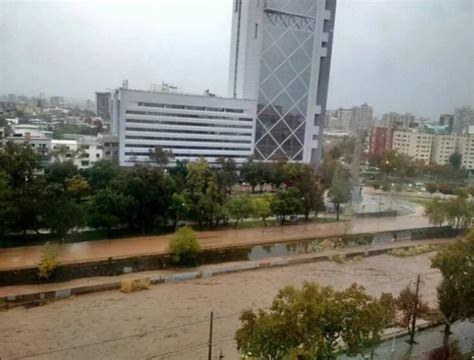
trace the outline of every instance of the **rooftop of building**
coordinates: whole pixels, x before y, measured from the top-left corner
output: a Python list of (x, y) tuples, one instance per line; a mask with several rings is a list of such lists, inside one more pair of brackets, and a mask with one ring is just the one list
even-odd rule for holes
[(216, 99), (225, 100), (248, 101), (254, 102), (257, 101), (252, 99), (238, 98), (230, 97), (218, 96), (210, 92), (206, 93), (207, 89), (203, 94), (197, 94), (180, 92), (162, 91), (148, 90), (138, 89), (134, 89), (119, 87), (114, 91), (130, 92), (147, 93), (151, 93), (155, 94), (175, 96), (194, 97), (198, 97)]

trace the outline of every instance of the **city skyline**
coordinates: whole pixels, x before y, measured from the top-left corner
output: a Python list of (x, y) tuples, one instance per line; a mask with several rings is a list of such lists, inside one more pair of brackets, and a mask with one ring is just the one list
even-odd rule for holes
[[(106, 2), (80, 4), (76, 2), (64, 4), (1, 3), (0, 8), (4, 30), (0, 77), (4, 93), (13, 93), (37, 96), (43, 91), (48, 97), (58, 95), (70, 98), (93, 98), (94, 92), (118, 86), (122, 79), (129, 79), (131, 88), (148, 89), (151, 83), (165, 82), (176, 84), (183, 93), (199, 93), (208, 88), (219, 95), (226, 95), (232, 7), (231, 0), (191, 2), (183, 0), (176, 2), (162, 1), (158, 4), (140, 3), (134, 7), (123, 3), (116, 5), (112, 12)], [(376, 116), (392, 111), (409, 112), (435, 120), (443, 113), (450, 113), (457, 107), (474, 105), (474, 73), (471, 65), (474, 61), (474, 42), (471, 37), (473, 6), (471, 1), (455, 0), (447, 4), (438, 0), (420, 1), (360, 1), (350, 2), (342, 0), (338, 2), (329, 91), (328, 108), (333, 109), (347, 105), (359, 105), (366, 102), (373, 106)], [(114, 51), (120, 51), (120, 56), (111, 56)], [(33, 56), (41, 50), (43, 57)], [(41, 33), (31, 34), (40, 27)], [(202, 21), (209, 17), (214, 21)], [(185, 5), (188, 11), (181, 11)]]

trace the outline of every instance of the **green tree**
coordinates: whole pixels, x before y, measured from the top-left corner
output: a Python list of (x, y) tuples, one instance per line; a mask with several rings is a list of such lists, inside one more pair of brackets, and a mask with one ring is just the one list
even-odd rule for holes
[(473, 204), (468, 201), (465, 191), (458, 192), (457, 190), (458, 196), (453, 199), (446, 200), (443, 204), (446, 214), (447, 221), (452, 225), (456, 227), (466, 227), (470, 226), (473, 215)]
[(323, 198), (323, 192), (311, 166), (306, 164), (297, 164), (297, 168), (293, 172), (291, 184), (299, 190), (302, 201), (303, 210), (306, 220), (308, 220), (310, 212), (314, 211), (316, 216), (321, 211), (325, 209)]
[(278, 190), (272, 199), (270, 206), (272, 213), (276, 215), (279, 220), (282, 226), (285, 222), (287, 216), (300, 214), (302, 210), (302, 204), (299, 192), (297, 188), (291, 187), (287, 189), (282, 189)]
[(399, 325), (407, 329), (410, 336), (410, 340), (412, 344), (416, 331), (416, 327), (413, 326), (413, 319), (426, 317), (429, 312), (429, 307), (427, 303), (422, 300), (422, 296), (415, 291), (411, 286), (406, 286), (400, 293), (398, 297), (395, 301), (397, 310), (401, 313)]
[(269, 310), (245, 310), (240, 318), (242, 324), (235, 334), (238, 350), (243, 357), (248, 356), (257, 359), (334, 359), (342, 352), (351, 356), (362, 353), (365, 348), (379, 341), (382, 331), (393, 322), (393, 311), (387, 308), (391, 302), (379, 300), (368, 295), (363, 287), (354, 284), (345, 290), (337, 291), (330, 287), (322, 287), (314, 283), (305, 282), (300, 290), (290, 286), (280, 289)]
[(0, 150), (0, 167), (8, 176), (10, 185), (16, 189), (22, 188), (36, 177), (35, 171), (39, 168), (38, 160), (39, 158), (37, 153), (27, 144), (16, 144), (11, 141), (7, 141), (4, 146)]
[(253, 207), (254, 215), (257, 218), (261, 218), (265, 226), (267, 226), (267, 222), (266, 219), (272, 215), (271, 204), (272, 200), (272, 196), (269, 194), (263, 194), (263, 195), (256, 197), (252, 198), (253, 203)]
[(339, 166), (335, 169), (331, 185), (328, 194), (335, 206), (337, 220), (339, 220), (340, 204), (345, 203), (349, 201), (351, 197), (351, 191), (350, 176), (348, 171), (341, 166)]
[(186, 184), (187, 171), (187, 167), (188, 161), (184, 161), (177, 159), (176, 159), (174, 168), (173, 166), (168, 170), (170, 175), (171, 175), (175, 182), (176, 190), (176, 191), (181, 192), (180, 193), (184, 191)]
[(235, 219), (234, 227), (237, 227), (238, 223), (243, 219), (251, 217), (254, 213), (254, 203), (248, 195), (238, 195), (233, 197), (228, 201), (226, 205), (228, 209), (231, 218)]
[(191, 228), (187, 227), (183, 227), (178, 229), (170, 241), (169, 246), (170, 252), (174, 261), (178, 263), (185, 264), (194, 264), (198, 258), (201, 252), (201, 248), (199, 242), (195, 233)]
[(121, 171), (119, 175), (114, 182), (114, 188), (125, 196), (133, 198), (135, 206), (133, 219), (133, 223), (137, 225), (142, 232), (148, 231), (154, 229), (159, 225), (167, 222), (168, 218), (168, 211), (170, 204), (172, 195), (175, 191), (175, 185), (173, 179), (160, 168), (148, 165), (137, 164), (132, 167)]
[(438, 288), (438, 298), (439, 308), (446, 322), (445, 332), (445, 344), (447, 344), (451, 325), (454, 321), (468, 319), (474, 322), (474, 234), (472, 231), (465, 239), (459, 240), (441, 249), (432, 260), (432, 267), (440, 270), (443, 277), (441, 284)]
[(250, 185), (253, 193), (255, 193), (255, 187), (262, 182), (262, 173), (260, 169), (259, 163), (255, 162), (251, 156), (246, 162), (242, 164), (240, 171), (241, 176), (242, 180)]
[(70, 230), (76, 227), (80, 227), (85, 224), (85, 220), (83, 208), (80, 204), (76, 203), (66, 192), (62, 184), (54, 183), (50, 183), (44, 188), (43, 197), (43, 204), (41, 213), (45, 227), (51, 229), (49, 230), (59, 238), (63, 238), (68, 232)]
[(87, 215), (88, 225), (95, 228), (106, 228), (110, 237), (112, 228), (129, 221), (132, 216), (135, 205), (132, 197), (121, 194), (109, 188), (105, 188), (97, 191), (95, 195), (92, 197), (88, 207), (88, 213)]
[(116, 179), (121, 171), (120, 167), (114, 161), (108, 160), (103, 159), (96, 162), (89, 168), (84, 170), (84, 175), (94, 190), (104, 189), (105, 188), (111, 186), (112, 182)]
[(11, 195), (13, 191), (9, 184), (9, 177), (4, 171), (0, 170), (0, 237), (6, 233), (8, 226), (8, 222), (6, 218), (6, 213), (11, 201)]
[(65, 180), (65, 184), (66, 190), (72, 197), (79, 201), (91, 191), (91, 187), (87, 179), (80, 175), (74, 175), (74, 176)]
[(232, 188), (238, 181), (237, 167), (235, 161), (231, 158), (226, 158), (222, 156), (217, 160), (219, 167), (217, 173), (218, 178), (218, 182), (220, 186), (226, 194), (230, 195), (232, 192)]
[(169, 164), (170, 160), (174, 158), (173, 152), (169, 150), (165, 150), (161, 145), (158, 145), (151, 149), (149, 155), (151, 160), (156, 163), (159, 167), (164, 168)]
[(431, 201), (426, 204), (425, 205), (425, 209), (424, 213), (429, 219), (430, 223), (434, 225), (441, 226), (447, 219), (447, 212), (445, 206), (445, 205), (441, 200), (437, 199), (432, 199)]
[(44, 185), (42, 177), (37, 174), (37, 170), (39, 169), (37, 153), (27, 144), (16, 144), (8, 140), (0, 150), (0, 167), (2, 174), (2, 192), (0, 200), (2, 204), (0, 225), (4, 232), (22, 233), (26, 236), (28, 229), (37, 230), (39, 227), (41, 206), (40, 200)]
[(184, 193), (189, 212), (188, 213), (190, 217), (198, 222), (200, 229), (206, 224), (211, 228), (217, 226), (222, 216), (224, 196), (219, 190), (217, 175), (209, 166), (208, 162), (203, 157), (193, 162), (188, 163), (188, 172), (186, 180), (186, 189)]
[(61, 161), (63, 162), (56, 161), (50, 164), (46, 170), (46, 178), (49, 183), (56, 183), (65, 184), (67, 178), (72, 178), (80, 173), (76, 165), (70, 160), (66, 161)]
[(342, 166), (340, 162), (338, 160), (330, 159), (324, 159), (321, 164), (317, 172), (317, 176), (319, 176), (321, 184), (324, 188), (329, 188), (331, 185), (335, 170), (340, 166)]
[(451, 154), (449, 158), (449, 164), (452, 168), (457, 170), (461, 168), (462, 162), (462, 155), (456, 152), (455, 152)]

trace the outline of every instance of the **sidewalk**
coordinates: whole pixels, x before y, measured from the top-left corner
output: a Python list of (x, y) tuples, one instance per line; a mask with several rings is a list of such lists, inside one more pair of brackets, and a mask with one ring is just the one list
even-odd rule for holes
[[(223, 248), (228, 247), (308, 239), (322, 237), (332, 237), (344, 235), (418, 228), (431, 226), (419, 209), (415, 214), (403, 216), (359, 219), (330, 223), (319, 223), (255, 228), (251, 229), (235, 229), (198, 232), (198, 237), (203, 249)], [(62, 264), (97, 261), (112, 258), (123, 258), (151, 254), (162, 254), (168, 252), (168, 243), (173, 235), (165, 235), (161, 236), (152, 236), (134, 237), (118, 239), (93, 241), (59, 245), (59, 259)], [(40, 258), (41, 246), (27, 246), (14, 248), (0, 249), (0, 270), (18, 269), (36, 267)]]
[(295, 265), (318, 261), (327, 261), (332, 255), (343, 255), (348, 258), (356, 256), (373, 256), (383, 254), (394, 248), (405, 248), (410, 246), (431, 244), (436, 245), (448, 244), (453, 239), (428, 239), (430, 240), (402, 241), (393, 243), (373, 245), (363, 245), (349, 248), (298, 255), (266, 258), (254, 261), (244, 261), (230, 262), (212, 265), (205, 265), (193, 268), (137, 272), (128, 274), (106, 277), (83, 278), (60, 283), (8, 286), (0, 287), (0, 300), (11, 302), (28, 302), (49, 299), (65, 298), (70, 296), (120, 288), (120, 281), (126, 279), (143, 279), (148, 278), (152, 284), (166, 282), (181, 281), (213, 276), (221, 274), (281, 266)]

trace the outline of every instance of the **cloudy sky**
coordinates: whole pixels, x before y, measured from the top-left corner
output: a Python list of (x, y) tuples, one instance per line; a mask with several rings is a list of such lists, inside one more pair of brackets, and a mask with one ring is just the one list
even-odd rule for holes
[[(93, 98), (94, 91), (119, 86), (122, 79), (128, 79), (131, 88), (149, 89), (151, 83), (167, 82), (178, 86), (181, 91), (199, 93), (208, 88), (217, 94), (226, 95), (232, 0), (160, 0), (128, 3), (102, 0), (84, 2), (74, 1), (62, 2), (0, 1), (0, 94), (11, 92), (36, 96), (43, 91), (47, 96), (60, 95), (72, 98)], [(374, 107), (377, 115), (390, 111), (407, 112), (437, 118), (439, 114), (463, 105), (474, 105), (474, 0), (338, 0), (328, 107), (350, 106), (367, 102)]]

